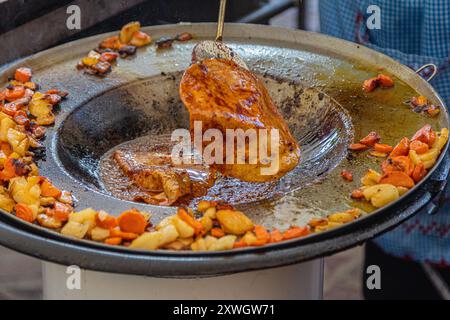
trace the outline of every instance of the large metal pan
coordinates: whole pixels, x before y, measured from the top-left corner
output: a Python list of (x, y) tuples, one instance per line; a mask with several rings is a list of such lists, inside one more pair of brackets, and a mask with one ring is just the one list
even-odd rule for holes
[[(300, 176), (293, 177), (301, 180), (303, 174), (307, 183), (299, 184), (292, 178), (294, 187), (284, 189), (263, 201), (241, 201), (240, 206), (256, 221), (272, 227), (304, 223), (308, 218), (348, 208), (354, 205), (348, 202), (348, 194), (355, 185), (344, 183), (339, 177), (340, 168), (351, 167), (357, 176), (369, 167), (376, 165), (372, 159), (356, 159), (347, 155), (345, 147), (354, 135), (358, 137), (372, 130), (380, 131), (386, 143), (393, 143), (404, 136), (410, 136), (427, 121), (438, 127), (449, 127), (449, 117), (442, 100), (428, 83), (412, 70), (381, 54), (356, 44), (317, 34), (258, 25), (231, 24), (226, 26), (225, 39), (266, 82), (294, 132), (304, 146), (306, 156)], [(80, 207), (102, 208), (116, 214), (132, 206), (153, 212), (153, 222), (173, 213), (175, 209), (133, 203), (115, 198), (102, 189), (98, 174), (98, 159), (108, 148), (144, 134), (159, 134), (186, 124), (184, 109), (177, 102), (176, 84), (181, 73), (189, 64), (192, 47), (199, 40), (212, 38), (216, 24), (181, 24), (143, 28), (154, 37), (191, 32), (197, 40), (186, 43), (176, 43), (172, 50), (156, 51), (154, 47), (140, 49), (137, 56), (121, 62), (105, 80), (75, 71), (75, 63), (109, 34), (101, 35), (66, 44), (9, 64), (1, 69), (4, 83), (15, 68), (24, 64), (33, 68), (37, 82), (68, 91), (71, 97), (63, 103), (54, 128), (48, 130), (46, 141), (47, 159), (39, 164), (43, 175), (50, 177), (59, 187), (74, 191)], [(208, 276), (288, 265), (331, 254), (361, 243), (395, 226), (425, 207), (431, 212), (435, 206), (433, 201), (445, 185), (450, 165), (447, 146), (427, 178), (401, 199), (354, 222), (333, 230), (301, 239), (264, 247), (212, 253), (177, 252), (164, 251), (148, 252), (108, 246), (90, 241), (72, 239), (34, 225), (27, 224), (7, 213), (0, 214), (0, 243), (15, 250), (46, 260), (67, 265), (76, 264), (83, 268), (109, 272), (168, 277), (189, 277)], [(362, 95), (360, 87), (362, 80), (378, 72), (381, 67), (399, 79), (394, 90), (376, 92), (370, 96)], [(418, 92), (428, 97), (432, 102), (443, 107), (438, 119), (427, 119), (410, 111), (401, 103)], [(309, 139), (301, 134), (309, 130), (321, 139)], [(328, 93), (332, 98), (319, 94), (318, 89)]]

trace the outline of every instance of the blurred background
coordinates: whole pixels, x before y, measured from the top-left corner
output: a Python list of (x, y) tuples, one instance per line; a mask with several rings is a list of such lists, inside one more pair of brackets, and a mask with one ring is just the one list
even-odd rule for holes
[[(0, 65), (19, 58), (66, 42), (96, 34), (117, 30), (129, 21), (138, 20), (144, 26), (183, 22), (217, 21), (218, 1), (206, 0), (83, 0), (76, 1), (58, 0), (39, 1), (35, 0), (0, 0), (0, 11), (3, 17), (0, 21), (0, 40), (3, 45), (0, 57)], [(320, 31), (318, 0), (228, 0), (227, 21), (234, 22), (267, 24), (316, 32)], [(0, 246), (0, 299), (40, 299), (42, 282), (40, 261), (17, 253)], [(359, 247), (327, 258), (326, 257), (324, 299), (362, 299), (361, 278), (362, 248)], [(67, 7), (74, 4), (82, 8), (81, 30), (70, 30), (59, 21), (65, 21), (67, 17)]]

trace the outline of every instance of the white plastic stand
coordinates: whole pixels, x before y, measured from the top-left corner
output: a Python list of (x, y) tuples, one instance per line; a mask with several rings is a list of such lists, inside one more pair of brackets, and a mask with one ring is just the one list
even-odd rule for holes
[(166, 299), (170, 300), (187, 299), (218, 299), (222, 300), (233, 299), (253, 299), (257, 300), (280, 299), (322, 299), (323, 279), (323, 258), (313, 261), (295, 265), (265, 270), (248, 272), (216, 277), (192, 279), (172, 279), (116, 274), (98, 272), (87, 270), (81, 270), (79, 279), (80, 289), (73, 288), (74, 274), (67, 273), (67, 267), (46, 262), (43, 262), (44, 290), (44, 299)]

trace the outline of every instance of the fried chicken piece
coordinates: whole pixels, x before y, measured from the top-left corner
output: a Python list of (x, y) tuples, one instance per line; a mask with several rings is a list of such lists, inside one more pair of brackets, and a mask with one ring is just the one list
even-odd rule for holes
[[(262, 173), (261, 168), (270, 168), (270, 164), (264, 163), (259, 156), (256, 164), (250, 164), (247, 158), (249, 154), (249, 143), (245, 147), (245, 153), (246, 159), (245, 164), (226, 164), (225, 158), (222, 164), (212, 164), (211, 166), (226, 176), (234, 177), (244, 181), (253, 182), (263, 182), (277, 180), (296, 167), (300, 159), (300, 150), (297, 142), (291, 134), (287, 125), (271, 99), (262, 81), (249, 71), (241, 67), (232, 61), (224, 59), (212, 58), (193, 64), (185, 71), (180, 84), (180, 97), (190, 113), (191, 132), (193, 130), (195, 121), (201, 121), (203, 132), (211, 128), (219, 129), (225, 138), (226, 129), (275, 129), (279, 129), (279, 156), (271, 161), (278, 161), (278, 170), (270, 174)], [(270, 144), (265, 152), (270, 155)]]
[[(191, 190), (191, 181), (187, 172), (183, 170), (171, 167), (171, 163), (170, 156), (141, 152), (130, 152), (118, 150), (114, 154), (114, 159), (122, 170), (135, 184), (149, 193), (144, 194), (139, 197), (146, 202), (155, 204), (161, 202), (165, 205), (171, 205), (181, 197), (190, 194)], [(156, 196), (150, 193), (158, 193)]]

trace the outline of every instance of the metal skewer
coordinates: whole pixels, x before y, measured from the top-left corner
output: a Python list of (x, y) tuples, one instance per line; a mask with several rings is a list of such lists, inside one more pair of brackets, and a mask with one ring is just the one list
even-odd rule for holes
[(219, 14), (217, 28), (216, 37), (216, 41), (222, 41), (223, 37), (223, 32), (225, 19), (226, 5), (226, 0), (221, 0), (220, 3)]

